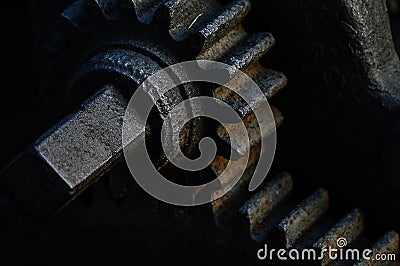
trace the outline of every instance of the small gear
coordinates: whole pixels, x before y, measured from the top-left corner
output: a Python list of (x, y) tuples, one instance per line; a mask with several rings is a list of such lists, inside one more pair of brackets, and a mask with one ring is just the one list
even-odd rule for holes
[[(46, 44), (47, 60), (44, 64), (43, 91), (56, 105), (63, 106), (59, 99), (65, 102), (79, 104), (94, 95), (80, 107), (78, 112), (68, 117), (42, 137), (6, 171), (8, 187), (17, 203), (33, 214), (37, 211), (44, 216), (57, 210), (79, 194), (108, 170), (123, 155), (118, 127), (122, 128), (122, 120), (115, 117), (123, 117), (128, 95), (151, 75), (166, 66), (185, 61), (199, 59), (220, 61), (244, 72), (256, 82), (266, 97), (270, 98), (286, 85), (286, 77), (281, 73), (263, 68), (258, 60), (276, 43), (271, 33), (247, 34), (241, 24), (250, 9), (250, 2), (246, 0), (236, 0), (224, 5), (215, 0), (181, 1), (78, 0), (63, 12), (60, 19), (61, 30)], [(185, 84), (168, 92), (164, 100), (156, 104), (158, 113), (151, 117), (146, 135), (157, 134), (162, 119), (173, 106), (185, 99), (200, 95), (210, 95), (225, 102), (238, 112), (249, 132), (251, 148), (239, 144), (234, 149), (240, 154), (251, 149), (251, 162), (247, 165), (250, 169), (256, 162), (261, 137), (257, 122), (251, 108), (238, 95), (224, 87), (204, 87), (192, 84)], [(199, 142), (205, 134), (212, 134), (221, 147), (230, 146), (230, 141), (223, 127), (205, 128), (202, 120), (194, 119), (184, 128), (180, 141), (182, 150), (189, 156), (197, 151)], [(169, 168), (169, 163), (160, 148), (158, 137), (149, 137), (150, 155), (158, 169)], [(36, 175), (40, 176), (35, 186), (29, 186), (29, 197), (20, 189), (15, 189), (31, 182), (21, 178), (27, 166), (34, 164), (37, 171), (29, 170), (29, 179)], [(211, 169), (218, 174), (226, 162), (225, 156), (221, 155), (212, 164)], [(272, 108), (278, 125), (282, 123), (283, 117), (276, 108)], [(48, 198), (56, 199), (49, 204)], [(253, 104), (257, 107), (257, 99)]]

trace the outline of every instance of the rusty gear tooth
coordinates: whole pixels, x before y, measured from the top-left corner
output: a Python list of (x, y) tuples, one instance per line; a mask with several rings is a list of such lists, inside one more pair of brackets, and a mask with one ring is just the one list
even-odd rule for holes
[[(339, 238), (345, 238), (347, 242), (345, 246), (351, 245), (360, 237), (363, 232), (364, 228), (364, 216), (358, 208), (348, 214), (333, 227), (323, 236), (318, 240), (314, 243), (313, 247), (319, 250), (329, 247), (336, 248), (340, 248), (337, 244)], [(321, 261), (322, 265), (326, 265), (330, 263), (330, 260), (326, 253)]]
[[(251, 148), (255, 147), (260, 144), (262, 138), (268, 137), (270, 135), (282, 124), (284, 119), (280, 111), (271, 105), (272, 112), (274, 117), (274, 121), (269, 120), (263, 121), (268, 129), (262, 136), (261, 134), (258, 122), (256, 117), (253, 113), (245, 117), (239, 124), (243, 123), (248, 132), (249, 142), (249, 146), (244, 142), (240, 140), (240, 136), (235, 135), (235, 129), (241, 125), (235, 124), (229, 124), (225, 126), (231, 129), (232, 135), (229, 135), (227, 130), (224, 126), (220, 125), (217, 128), (217, 135), (222, 142), (240, 155), (244, 155), (251, 150)], [(232, 139), (236, 139), (236, 145), (232, 145)]]
[(269, 99), (272, 97), (287, 85), (287, 78), (283, 73), (276, 71), (264, 68), (257, 62), (253, 64), (249, 67), (244, 72), (252, 78), (257, 84), (264, 93), (265, 97)]
[(238, 25), (224, 36), (212, 44), (211, 46), (203, 47), (202, 48), (197, 57), (197, 59), (202, 60), (218, 60), (231, 49), (232, 49), (248, 35), (242, 27), (241, 25)]
[(250, 10), (251, 5), (249, 0), (235, 0), (235, 1), (224, 7), (221, 12), (204, 23), (204, 24), (196, 23), (192, 26), (197, 30), (189, 38), (191, 43), (202, 44), (201, 50), (206, 50), (212, 46), (222, 38), (227, 35), (239, 25), (244, 19)]
[(258, 242), (263, 242), (266, 238), (271, 229), (271, 225), (273, 226), (270, 220), (275, 207), (279, 206), (282, 202), (288, 199), (293, 189), (293, 181), (290, 175), (286, 173), (284, 173), (267, 183), (265, 187), (255, 194), (240, 208), (240, 212), (244, 214), (248, 220), (249, 229), (251, 237)]
[[(219, 199), (215, 200), (211, 203), (215, 221), (217, 225), (223, 228), (231, 227), (235, 221), (237, 217), (237, 211), (243, 204), (249, 196), (249, 193), (247, 189), (249, 183), (255, 168), (255, 164), (250, 162), (247, 167), (243, 175), (235, 186), (223, 196)], [(224, 158), (219, 156), (214, 161), (211, 165), (211, 169), (218, 175), (220, 169), (226, 167), (228, 160)], [(240, 160), (236, 163), (242, 165), (242, 161)]]
[(329, 199), (328, 192), (323, 189), (319, 189), (305, 200), (281, 221), (278, 227), (281, 232), (283, 232), (285, 245), (288, 249), (294, 246), (299, 239), (318, 221), (327, 210), (329, 206)]
[[(396, 232), (392, 231), (390, 231), (378, 240), (372, 247), (372, 254), (369, 256), (373, 258), (376, 254), (395, 254), (397, 260), (399, 244), (399, 236)], [(400, 263), (397, 261), (393, 261), (389, 260), (384, 262), (385, 261), (371, 260), (362, 260), (355, 264), (355, 266), (367, 266), (390, 265), (399, 265)]]
[[(247, 75), (255, 81), (262, 91), (266, 98), (270, 98), (286, 85), (287, 81), (286, 77), (282, 73), (264, 68), (257, 62), (253, 64), (244, 71)], [(259, 99), (251, 103), (251, 106), (246, 103), (240, 96), (233, 91), (225, 87), (217, 87), (213, 92), (214, 97), (223, 101), (230, 105), (234, 109), (235, 109), (242, 118), (244, 118), (252, 113), (252, 110), (264, 99)], [(238, 89), (246, 90), (246, 81), (242, 80), (235, 79), (235, 84)]]
[(250, 35), (242, 41), (236, 45), (233, 49), (229, 50), (220, 60), (222, 62), (235, 67), (240, 70), (244, 70), (252, 63), (258, 60), (266, 53), (270, 50), (275, 43), (274, 37), (269, 33), (260, 33), (258, 34)]

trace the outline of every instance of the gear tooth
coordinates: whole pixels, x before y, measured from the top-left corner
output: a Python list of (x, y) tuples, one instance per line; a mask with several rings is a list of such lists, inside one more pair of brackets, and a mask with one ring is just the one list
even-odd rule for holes
[(199, 43), (199, 39), (203, 45), (203, 49), (210, 47), (226, 35), (240, 24), (244, 19), (250, 10), (251, 5), (249, 0), (236, 0), (228, 5), (224, 7), (222, 11), (211, 19), (202, 25), (198, 24), (196, 33), (188, 38), (192, 39), (192, 43)]
[(78, 0), (62, 12), (60, 19), (61, 23), (69, 25), (69, 29), (71, 29), (75, 31), (78, 30), (78, 31), (83, 29), (85, 24), (86, 24), (87, 12), (85, 2), (85, 0)]
[[(243, 167), (243, 164), (247, 163), (245, 172), (240, 179), (231, 190), (227, 191), (217, 191), (216, 196), (220, 193), (226, 192), (226, 194), (216, 200), (212, 201), (212, 207), (216, 224), (219, 226), (224, 227), (231, 226), (238, 209), (242, 206), (248, 197), (248, 192), (247, 187), (254, 172), (255, 168), (255, 163), (258, 157), (260, 149), (258, 148), (254, 148), (251, 154), (251, 158), (249, 158), (249, 162), (245, 162), (244, 159), (240, 159), (234, 163), (236, 167)], [(230, 161), (222, 156), (217, 156), (210, 166), (213, 172), (219, 177), (224, 170)], [(226, 180), (227, 183), (231, 180)]]
[[(396, 254), (396, 258), (397, 257), (399, 245), (399, 236), (396, 232), (392, 231), (386, 234), (377, 241), (372, 247), (372, 252), (369, 256), (373, 258), (378, 254)], [(358, 263), (354, 265), (357, 266), (369, 266), (382, 265), (382, 261), (362, 260)], [(393, 264), (389, 263), (383, 265), (398, 265), (393, 260)]]
[[(259, 63), (255, 63), (244, 71), (252, 80), (256, 82), (266, 98), (270, 98), (276, 94), (279, 90), (286, 86), (287, 78), (282, 73), (268, 69), (263, 68)], [(261, 98), (253, 101), (252, 105), (249, 105), (237, 94), (233, 91), (225, 87), (217, 87), (213, 93), (214, 97), (225, 102), (230, 105), (231, 105), (234, 110), (236, 110), (242, 119), (251, 114), (253, 109), (260, 104), (260, 102), (265, 98)], [(234, 82), (235, 86), (240, 90), (246, 88), (246, 80), (239, 79), (235, 79)]]
[(136, 14), (139, 21), (146, 24), (152, 23), (151, 22), (157, 10), (163, 2), (163, 0), (132, 0), (134, 5)]
[(205, 46), (199, 53), (197, 57), (198, 60), (213, 60), (217, 61), (223, 57), (229, 50), (234, 48), (235, 46), (246, 38), (247, 34), (240, 24), (224, 36), (215, 42), (210, 46)]
[(131, 12), (132, 2), (131, 0), (86, 0), (87, 4), (93, 8), (95, 8), (99, 9), (105, 18), (112, 21), (119, 20), (124, 17), (124, 14)]
[(283, 241), (287, 249), (293, 247), (298, 240), (324, 215), (327, 210), (329, 206), (329, 199), (328, 192), (323, 189), (319, 189), (316, 191), (299, 205), (288, 215), (279, 223), (278, 228), (283, 234)]
[(269, 33), (260, 33), (258, 34), (250, 35), (238, 44), (221, 58), (220, 61), (224, 63), (235, 67), (240, 70), (244, 70), (252, 63), (256, 61), (262, 57), (266, 53), (270, 50), (275, 43), (274, 37)]
[(166, 0), (160, 7), (157, 11), (155, 16), (162, 20), (169, 22), (169, 31), (172, 38), (176, 41), (182, 41), (195, 32), (198, 27), (197, 25), (203, 25), (207, 20), (211, 19), (220, 8), (220, 5), (214, 1), (210, 0)]
[(258, 62), (253, 64), (244, 71), (249, 77), (253, 79), (263, 92), (266, 98), (270, 98), (272, 97), (287, 85), (287, 78), (283, 73), (276, 71), (264, 68)]
[[(355, 209), (348, 214), (341, 220), (323, 236), (314, 243), (313, 247), (319, 250), (329, 247), (334, 248), (341, 248), (352, 244), (360, 237), (363, 232), (364, 228), (364, 216), (359, 209)], [(322, 265), (326, 265), (330, 263), (329, 256), (324, 255), (322, 261)], [(339, 238), (344, 238), (346, 243), (342, 247), (338, 246)]]
[[(233, 130), (241, 125), (235, 124), (229, 124), (224, 126), (220, 125), (217, 129), (217, 135), (222, 142), (227, 145), (231, 147), (231, 149), (238, 153), (240, 155), (244, 155), (248, 153), (252, 148), (260, 144), (262, 138), (264, 138), (268, 136), (275, 131), (276, 127), (278, 127), (282, 124), (284, 119), (280, 111), (271, 105), (272, 112), (274, 116), (274, 121), (267, 125), (267, 128), (270, 129), (261, 136), (259, 125), (256, 117), (253, 113), (245, 117), (240, 124), (244, 124), (249, 136), (249, 140), (250, 148), (239, 136), (233, 135), (229, 135), (226, 128), (231, 129), (232, 132), (236, 132)], [(232, 143), (232, 139), (236, 139), (234, 146)]]
[[(258, 242), (261, 242), (265, 240), (266, 236), (272, 228), (266, 225), (266, 220), (270, 220), (274, 211), (285, 201), (287, 201), (293, 189), (293, 181), (290, 175), (286, 173), (284, 173), (268, 183), (262, 190), (252, 196), (253, 197), (240, 208), (240, 212), (244, 214), (248, 220), (248, 223), (251, 237)], [(268, 221), (271, 226), (271, 221)]]

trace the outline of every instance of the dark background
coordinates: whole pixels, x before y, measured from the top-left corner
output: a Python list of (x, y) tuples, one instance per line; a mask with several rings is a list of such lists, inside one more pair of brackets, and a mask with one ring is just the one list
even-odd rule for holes
[(2, 143), (3, 151), (1, 154), (1, 167), (4, 168), (18, 152), (31, 141), (33, 136), (40, 134), (35, 122), (38, 118), (41, 111), (41, 107), (38, 103), (37, 86), (37, 72), (35, 58), (35, 53), (33, 31), (33, 26), (31, 18), (31, 3), (28, 1), (14, 2), (16, 1), (7, 1), (1, 8), (1, 23), (2, 77), (1, 115), (2, 127)]

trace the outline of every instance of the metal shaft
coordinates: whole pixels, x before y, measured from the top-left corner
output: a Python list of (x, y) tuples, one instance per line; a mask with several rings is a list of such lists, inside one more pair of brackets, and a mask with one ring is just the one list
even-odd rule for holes
[[(47, 216), (62, 207), (75, 197), (110, 168), (115, 161), (122, 156), (122, 142), (121, 137), (124, 113), (128, 102), (113, 85), (107, 85), (82, 105), (80, 110), (64, 119), (60, 124), (49, 131), (44, 135), (31, 147), (19, 156), (15, 160), (3, 173), (3, 179), (16, 204), (29, 214), (35, 216)], [(138, 136), (145, 133), (139, 121), (135, 120), (133, 126), (137, 121), (138, 128), (132, 130)]]

